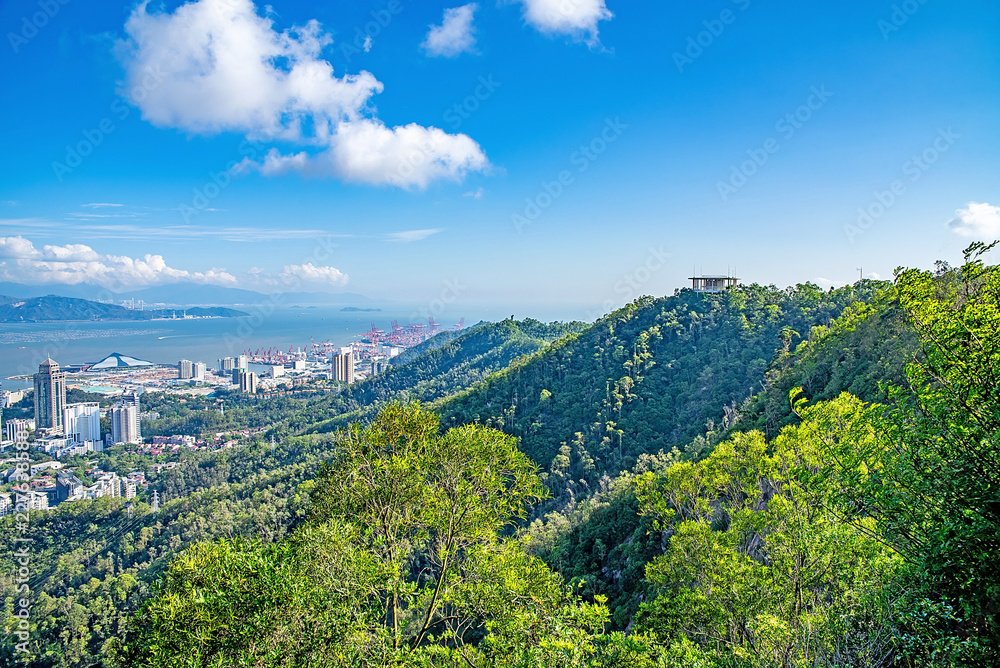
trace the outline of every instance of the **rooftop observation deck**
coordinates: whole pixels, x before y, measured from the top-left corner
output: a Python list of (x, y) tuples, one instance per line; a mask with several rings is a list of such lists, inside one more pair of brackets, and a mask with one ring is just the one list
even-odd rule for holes
[(723, 275), (703, 275), (688, 278), (692, 281), (692, 289), (697, 292), (710, 293), (718, 293), (728, 288), (738, 285), (740, 279), (736, 277)]

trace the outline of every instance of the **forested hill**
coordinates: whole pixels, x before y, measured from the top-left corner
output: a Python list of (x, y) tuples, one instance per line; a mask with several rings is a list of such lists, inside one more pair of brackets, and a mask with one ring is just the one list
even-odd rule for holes
[(317, 408), (335, 417), (312, 426), (309, 431), (316, 432), (330, 431), (351, 421), (372, 415), (379, 405), (391, 400), (429, 402), (456, 392), (480, 381), (489, 375), (505, 368), (518, 358), (535, 353), (547, 347), (552, 341), (584, 329), (587, 325), (581, 322), (547, 324), (533, 319), (519, 321), (508, 319), (497, 323), (482, 323), (463, 333), (444, 332), (426, 341), (388, 370), (354, 385), (320, 403)]
[[(613, 624), (623, 629), (631, 622), (643, 598), (651, 594), (645, 587), (645, 565), (662, 552), (661, 537), (638, 512), (640, 506), (629, 480), (635, 474), (662, 469), (680, 460), (704, 458), (717, 443), (738, 432), (759, 429), (772, 438), (782, 427), (798, 422), (789, 402), (789, 390), (800, 386), (811, 401), (826, 401), (846, 391), (867, 401), (886, 401), (886, 384), (905, 386), (905, 365), (919, 355), (919, 343), (891, 283), (865, 280), (854, 286), (824, 294), (818, 303), (816, 293), (805, 285), (782, 293), (786, 296), (778, 321), (771, 321), (754, 336), (741, 327), (717, 326), (710, 344), (701, 338), (701, 351), (765, 345), (759, 336), (773, 336), (766, 372), (759, 372), (739, 363), (706, 362), (714, 379), (725, 373), (753, 374), (754, 394), (734, 405), (730, 396), (720, 394), (715, 405), (688, 391), (697, 403), (687, 407), (694, 416), (699, 404), (709, 417), (691, 425), (697, 435), (672, 442), (681, 451), (661, 455), (652, 447), (633, 449), (639, 453), (638, 463), (602, 469), (614, 480), (592, 481), (600, 467), (587, 461), (574, 441), (560, 447), (560, 452), (547, 465), (548, 484), (555, 498), (540, 510), (529, 532), (531, 549), (589, 597), (607, 596)], [(744, 300), (725, 300), (717, 296), (702, 304), (713, 304), (717, 325), (735, 319), (732, 309)], [(837, 307), (850, 302), (835, 320), (810, 327), (780, 325), (780, 321), (821, 322), (827, 299)], [(687, 387), (683, 377), (661, 379), (668, 393)], [(664, 404), (653, 400), (632, 399), (633, 410), (648, 410)], [(955, 275), (942, 270), (936, 278), (938, 286), (947, 286)], [(629, 415), (631, 423), (648, 424), (655, 416)], [(751, 313), (746, 322), (757, 320)], [(676, 419), (669, 424), (684, 425)]]
[[(738, 407), (749, 395), (763, 391), (766, 371), (814, 327), (829, 325), (850, 305), (871, 299), (883, 285), (869, 281), (827, 292), (808, 282), (785, 290), (757, 285), (742, 286), (717, 295), (685, 290), (666, 298), (645, 297), (606, 316), (580, 334), (568, 336), (527, 359), (520, 361), (439, 405), (445, 424), (475, 422), (496, 426), (519, 438), (519, 447), (544, 469), (568, 481), (592, 483), (602, 475), (632, 468), (641, 454), (687, 448), (704, 434), (729, 425), (735, 419)], [(554, 492), (561, 486), (553, 479), (550, 485)]]

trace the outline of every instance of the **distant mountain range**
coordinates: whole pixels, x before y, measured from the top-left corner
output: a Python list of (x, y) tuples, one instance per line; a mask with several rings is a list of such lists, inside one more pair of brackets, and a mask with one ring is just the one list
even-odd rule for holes
[(27, 285), (0, 281), (0, 294), (22, 299), (27, 299), (51, 295), (88, 300), (141, 300), (146, 304), (180, 306), (213, 305), (248, 305), (269, 303), (273, 302), (278, 305), (323, 305), (371, 307), (374, 301), (360, 294), (350, 293), (331, 294), (327, 293), (297, 292), (277, 293), (270, 295), (250, 290), (189, 283), (179, 283), (152, 287), (126, 293), (111, 293), (101, 287), (89, 284), (67, 285), (56, 284), (40, 286)]
[(158, 318), (168, 318), (189, 316), (204, 317), (236, 317), (249, 315), (243, 311), (220, 307), (196, 307), (181, 309), (159, 309), (135, 310), (111, 304), (106, 304), (77, 298), (63, 297), (52, 295), (22, 299), (0, 295), (0, 322), (9, 323), (26, 322), (87, 321), (146, 321)]

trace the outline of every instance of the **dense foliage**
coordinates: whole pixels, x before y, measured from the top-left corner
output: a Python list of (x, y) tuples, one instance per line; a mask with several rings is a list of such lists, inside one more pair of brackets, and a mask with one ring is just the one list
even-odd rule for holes
[[(868, 282), (825, 292), (807, 283), (786, 291), (752, 285), (711, 296), (684, 291), (665, 299), (644, 298), (584, 329), (510, 320), (443, 337), (385, 374), (338, 393), (277, 401), (267, 433), (232, 451), (185, 453), (178, 468), (151, 478), (170, 498), (156, 516), (143, 501), (127, 509), (114, 500), (75, 504), (33, 517), (29, 535), (38, 541), (33, 666), (637, 666), (725, 668), (984, 666), (1000, 663), (996, 605), (1000, 568), (1000, 270), (980, 260), (989, 247), (976, 243), (959, 269), (899, 270), (893, 284)], [(213, 411), (205, 399), (163, 401), (163, 421)], [(256, 420), (254, 404), (234, 402), (234, 419)], [(18, 662), (8, 636), (0, 650), (0, 666)], [(111, 451), (104, 461), (125, 469), (135, 456)], [(408, 400), (435, 399), (441, 418)], [(16, 525), (2, 520), (0, 539), (11, 540)], [(274, 451), (262, 440), (273, 433), (282, 438)], [(3, 590), (8, 616), (13, 593)]]

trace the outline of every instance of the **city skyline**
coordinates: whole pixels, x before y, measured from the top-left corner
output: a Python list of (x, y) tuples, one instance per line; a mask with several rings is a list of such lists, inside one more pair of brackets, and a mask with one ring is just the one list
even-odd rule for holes
[[(180, 281), (251, 289), (362, 293), (374, 299), (425, 304), (437, 299), (466, 311), (480, 305), (576, 305), (596, 315), (644, 294), (669, 294), (695, 273), (738, 273), (750, 283), (842, 285), (863, 276), (889, 278), (898, 265), (930, 267), (937, 258), (957, 262), (969, 241), (1000, 236), (1000, 189), (995, 180), (1000, 61), (999, 8), (986, 1), (850, 3), (825, 8), (738, 0), (697, 7), (646, 6), (601, 0), (571, 3), (555, 14), (546, 1), (420, 5), (399, 0), (372, 5), (222, 0), (118, 7), (16, 0), (1, 6), (3, 85), (10, 92), (0, 184), (0, 280), (52, 285), (88, 282), (119, 292)], [(214, 63), (201, 73), (191, 62)]]

